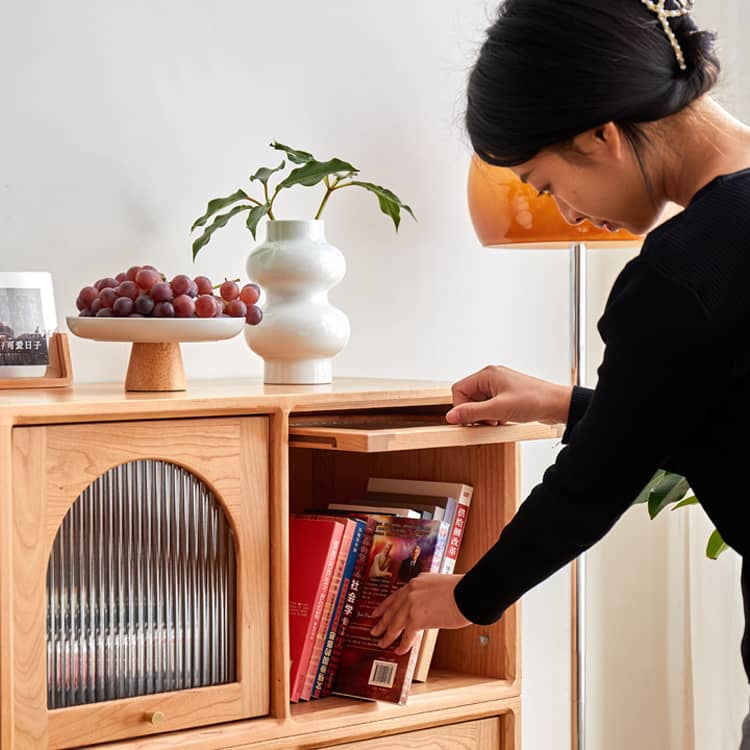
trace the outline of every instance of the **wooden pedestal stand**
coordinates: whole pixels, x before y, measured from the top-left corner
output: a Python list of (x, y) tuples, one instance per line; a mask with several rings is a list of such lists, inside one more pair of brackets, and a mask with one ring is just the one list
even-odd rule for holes
[(186, 391), (186, 383), (179, 342), (157, 343), (142, 343), (134, 342), (132, 346), (125, 383), (125, 391)]
[(72, 383), (72, 369), (68, 339), (65, 333), (53, 333), (48, 341), (49, 355), (49, 363), (45, 375), (36, 377), (6, 378), (0, 379), (0, 389), (50, 388), (61, 387), (70, 387)]

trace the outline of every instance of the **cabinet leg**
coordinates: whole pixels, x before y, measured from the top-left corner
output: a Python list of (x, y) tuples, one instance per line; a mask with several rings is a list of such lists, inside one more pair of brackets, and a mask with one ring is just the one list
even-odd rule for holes
[(502, 721), (502, 739), (501, 750), (521, 750), (521, 708), (520, 702), (504, 715)]

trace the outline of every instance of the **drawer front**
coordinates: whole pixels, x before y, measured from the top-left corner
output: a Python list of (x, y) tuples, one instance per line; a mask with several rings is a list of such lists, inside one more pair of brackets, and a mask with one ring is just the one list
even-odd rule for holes
[(500, 737), (500, 718), (491, 718), (377, 738), (364, 741), (324, 747), (320, 750), (501, 750)]

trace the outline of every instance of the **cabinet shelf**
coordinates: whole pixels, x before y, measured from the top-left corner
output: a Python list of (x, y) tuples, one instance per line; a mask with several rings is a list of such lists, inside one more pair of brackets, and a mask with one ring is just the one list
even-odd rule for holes
[(421, 683), (413, 683), (406, 706), (398, 706), (394, 704), (335, 696), (310, 702), (291, 705), (291, 718), (296, 720), (313, 719), (317, 722), (332, 721), (349, 724), (377, 719), (382, 719), (427, 711), (441, 711), (448, 708), (517, 698), (517, 683), (508, 680), (485, 678), (459, 673), (444, 669), (431, 670), (428, 681)]

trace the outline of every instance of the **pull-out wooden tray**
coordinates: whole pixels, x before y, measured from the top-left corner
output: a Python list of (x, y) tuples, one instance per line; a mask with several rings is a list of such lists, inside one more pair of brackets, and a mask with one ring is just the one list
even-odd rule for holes
[(289, 446), (295, 447), (313, 448), (354, 452), (381, 452), (502, 443), (533, 439), (555, 438), (562, 435), (562, 426), (537, 423), (519, 424), (508, 424), (499, 426), (479, 425), (464, 426), (447, 424), (442, 413), (406, 413), (376, 414), (348, 412), (335, 414), (315, 415), (291, 415), (289, 431)]

